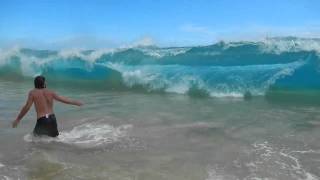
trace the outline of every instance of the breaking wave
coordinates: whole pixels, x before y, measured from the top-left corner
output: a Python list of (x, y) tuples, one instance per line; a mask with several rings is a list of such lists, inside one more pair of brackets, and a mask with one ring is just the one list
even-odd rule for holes
[(45, 75), (52, 84), (72, 84), (92, 88), (135, 90), (146, 92), (178, 93), (199, 96), (221, 97), (230, 96), (235, 97), (264, 95), (271, 89), (283, 88), (302, 89), (320, 89), (320, 66), (319, 61), (320, 39), (307, 39), (291, 37), (284, 38), (270, 38), (256, 42), (219, 42), (210, 46), (180, 47), (161, 48), (153, 46), (94, 50), (65, 50), (57, 51), (16, 48), (7, 50), (0, 50), (0, 79), (11, 80), (29, 79), (40, 74)]

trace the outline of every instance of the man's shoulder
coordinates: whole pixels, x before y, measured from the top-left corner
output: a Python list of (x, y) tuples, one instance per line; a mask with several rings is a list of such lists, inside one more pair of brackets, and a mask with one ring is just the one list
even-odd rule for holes
[(28, 94), (30, 95), (34, 94), (36, 90), (35, 89), (31, 89)]
[(52, 90), (45, 88), (44, 91), (49, 94), (54, 94), (56, 93)]
[[(37, 89), (31, 89), (29, 92), (30, 95), (37, 94), (35, 93), (41, 92)], [(45, 91), (43, 92), (50, 94), (54, 94), (55, 92), (49, 89), (44, 89), (41, 91)]]

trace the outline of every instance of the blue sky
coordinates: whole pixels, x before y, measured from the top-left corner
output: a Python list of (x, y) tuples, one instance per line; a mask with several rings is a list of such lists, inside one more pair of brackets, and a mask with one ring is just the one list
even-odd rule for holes
[(40, 48), (105, 48), (137, 43), (152, 44), (163, 46), (206, 45), (221, 40), (238, 40), (259, 38), (267, 36), (283, 36), (292, 35), (296, 36), (319, 37), (320, 33), (320, 0), (314, 0), (187, 0), (70, 0), (0, 0), (0, 47), (16, 45)]

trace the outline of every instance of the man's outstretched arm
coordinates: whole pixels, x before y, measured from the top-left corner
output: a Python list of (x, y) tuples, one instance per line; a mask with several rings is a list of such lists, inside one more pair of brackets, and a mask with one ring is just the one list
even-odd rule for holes
[(17, 127), (18, 124), (25, 115), (29, 110), (33, 103), (33, 98), (31, 93), (29, 92), (27, 101), (26, 103), (21, 110), (15, 121), (13, 121), (12, 126), (13, 128)]
[(83, 103), (79, 101), (70, 99), (66, 97), (58, 95), (59, 94), (53, 93), (53, 97), (54, 99), (63, 103), (68, 104), (80, 106), (84, 105), (83, 104)]

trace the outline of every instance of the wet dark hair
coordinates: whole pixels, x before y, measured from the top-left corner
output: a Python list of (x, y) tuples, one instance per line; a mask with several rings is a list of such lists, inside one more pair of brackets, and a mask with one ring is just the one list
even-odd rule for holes
[(45, 81), (45, 77), (43, 76), (37, 76), (36, 78), (35, 76), (34, 83), (35, 88), (40, 89), (46, 88)]

